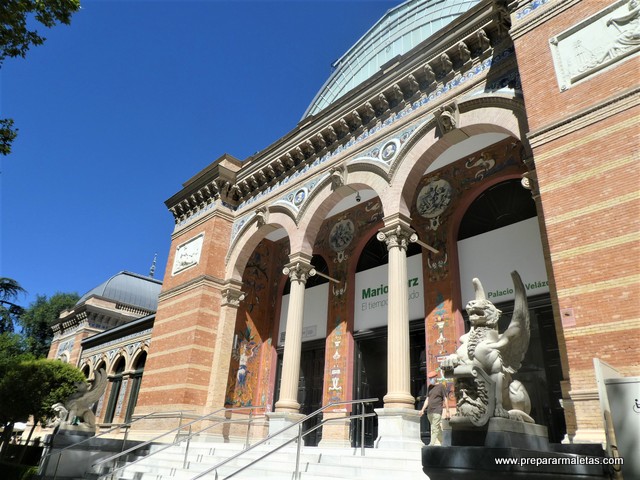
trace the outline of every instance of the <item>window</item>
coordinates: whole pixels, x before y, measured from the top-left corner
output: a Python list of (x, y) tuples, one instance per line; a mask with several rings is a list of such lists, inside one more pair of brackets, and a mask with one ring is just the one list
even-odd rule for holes
[(120, 392), (122, 386), (123, 374), (125, 367), (125, 362), (124, 358), (120, 358), (117, 362), (114, 368), (114, 375), (111, 380), (111, 391), (104, 419), (104, 423), (112, 423), (114, 416)]
[(135, 370), (131, 377), (132, 386), (131, 387), (129, 400), (125, 417), (125, 422), (130, 422), (134, 412), (138, 397), (142, 377), (147, 355), (146, 352), (142, 352), (138, 358), (135, 365)]

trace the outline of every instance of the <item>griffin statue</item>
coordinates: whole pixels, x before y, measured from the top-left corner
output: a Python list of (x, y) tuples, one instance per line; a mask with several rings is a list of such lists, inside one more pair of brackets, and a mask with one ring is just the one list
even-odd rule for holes
[(96, 423), (95, 415), (91, 409), (94, 403), (98, 401), (103, 394), (106, 388), (108, 379), (105, 368), (95, 372), (95, 377), (93, 383), (79, 382), (76, 383), (76, 391), (67, 398), (63, 405), (58, 403), (51, 407), (59, 414), (59, 424), (61, 428), (70, 429), (75, 427), (84, 430), (95, 431)]
[(487, 300), (481, 283), (477, 278), (473, 279), (475, 299), (468, 302), (466, 308), (471, 326), (470, 331), (460, 338), (461, 344), (456, 353), (446, 357), (441, 364), (442, 368), (454, 373), (457, 407), (456, 415), (451, 419), (451, 424), (481, 426), (486, 424), (491, 417), (499, 417), (531, 423), (535, 422), (529, 415), (531, 408), (530, 398), (523, 384), (511, 377), (518, 371), (529, 345), (530, 335), (530, 321), (525, 288), (519, 274), (515, 271), (511, 273), (514, 285), (515, 297), (514, 312), (509, 326), (503, 333), (499, 333), (498, 322), (502, 312), (495, 307), (491, 301)]

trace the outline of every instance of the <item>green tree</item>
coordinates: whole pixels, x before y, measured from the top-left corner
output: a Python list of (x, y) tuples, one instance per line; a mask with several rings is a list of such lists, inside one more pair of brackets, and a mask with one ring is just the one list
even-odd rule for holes
[(8, 155), (11, 151), (11, 147), (13, 140), (17, 137), (18, 129), (13, 129), (14, 121), (11, 119), (0, 119), (0, 155)]
[[(9, 377), (10, 373), (17, 368), (17, 365), (24, 360), (33, 360), (32, 356), (26, 353), (27, 348), (23, 338), (17, 334), (9, 332), (0, 333), (0, 382), (6, 386), (5, 379)], [(13, 431), (13, 424), (16, 420), (10, 421), (8, 416), (6, 417), (0, 413), (0, 425), (4, 428), (1, 436), (3, 448), (8, 442)], [(4, 404), (10, 395), (2, 389), (0, 389), (0, 409), (4, 409)]]
[(7, 366), (19, 360), (27, 351), (26, 343), (22, 337), (15, 333), (5, 332), (0, 334), (0, 378), (4, 376)]
[(45, 295), (37, 295), (36, 299), (17, 319), (19, 324), (22, 328), (22, 333), (27, 343), (28, 351), (37, 357), (46, 357), (49, 351), (53, 334), (51, 328), (52, 324), (58, 319), (61, 312), (74, 306), (77, 302), (79, 298), (78, 293), (57, 293), (49, 298)]
[(24, 309), (15, 303), (19, 295), (26, 293), (26, 292), (17, 281), (6, 277), (0, 277), (0, 334), (14, 331), (14, 325), (16, 322), (18, 317), (23, 313)]
[[(30, 47), (44, 44), (45, 38), (33, 27), (38, 24), (50, 29), (60, 23), (69, 24), (73, 13), (77, 12), (80, 8), (80, 0), (1, 0), (0, 5), (0, 68), (6, 57), (24, 57)], [(10, 154), (12, 142), (17, 134), (17, 129), (13, 129), (13, 119), (0, 119), (0, 154), (5, 155)]]
[[(58, 402), (64, 402), (76, 389), (76, 382), (84, 382), (85, 378), (80, 370), (59, 360), (34, 359), (28, 353), (22, 355), (17, 361), (9, 362), (5, 365), (4, 375), (0, 376), (0, 424), (4, 425), (6, 430), (12, 430), (15, 422), (26, 421), (29, 417), (33, 417), (33, 425), (28, 440), (38, 422), (46, 424), (47, 419), (55, 416), (51, 406)], [(5, 441), (3, 445), (9, 443)]]

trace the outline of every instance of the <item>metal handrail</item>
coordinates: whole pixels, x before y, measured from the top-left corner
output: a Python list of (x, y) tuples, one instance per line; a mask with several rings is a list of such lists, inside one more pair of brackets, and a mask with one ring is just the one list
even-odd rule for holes
[[(263, 416), (252, 417), (252, 409), (250, 411), (248, 420), (235, 420), (225, 419), (215, 423), (201, 430), (194, 432), (190, 432), (186, 437), (178, 438), (177, 436), (173, 443), (167, 444), (159, 448), (150, 454), (127, 463), (110, 471), (107, 475), (111, 475), (139, 462), (145, 460), (154, 455), (170, 448), (186, 440), (187, 444), (185, 450), (183, 464), (183, 468), (187, 468), (190, 441), (193, 437), (202, 433), (203, 432), (221, 424), (238, 423), (248, 423), (247, 434), (244, 446), (244, 449), (248, 447), (249, 438), (251, 423), (255, 418), (263, 418)], [(255, 409), (264, 407), (244, 407)], [(237, 410), (241, 408), (227, 410)]]
[(48, 461), (51, 456), (55, 454), (59, 456), (57, 461), (52, 480), (56, 479), (60, 461), (62, 455), (65, 451), (76, 447), (81, 444), (88, 442), (119, 429), (124, 428), (125, 430), (125, 435), (123, 441), (123, 449), (127, 440), (129, 428), (138, 421), (160, 414), (166, 415), (172, 413), (179, 413), (182, 417), (183, 411), (176, 411), (172, 412), (155, 412), (136, 418), (132, 421), (117, 425), (108, 430), (65, 447), (59, 450), (53, 450), (53, 440), (55, 437), (55, 433), (51, 441), (51, 451), (41, 458), (40, 463), (40, 468), (43, 473), (48, 465)]
[[(256, 409), (262, 409), (266, 407), (263, 405), (259, 406), (242, 407), (226, 408), (221, 408), (210, 413), (197, 418), (195, 420), (163, 433), (147, 441), (109, 457), (103, 458), (91, 465), (92, 470), (101, 464), (116, 460), (121, 457), (150, 444), (163, 437), (175, 432), (178, 432), (184, 428), (189, 426), (190, 432), (186, 437), (180, 438), (178, 434), (175, 440), (150, 454), (144, 457), (114, 469), (109, 472), (110, 475), (142, 460), (147, 459), (151, 456), (186, 440), (189, 442), (192, 437), (201, 433), (217, 425), (228, 423), (240, 423), (245, 420), (231, 421), (226, 418), (203, 429), (196, 432), (191, 432), (191, 426), (196, 423), (206, 420), (221, 412), (229, 412), (241, 410), (250, 410), (250, 418), (249, 422), (251, 422), (251, 412)], [(185, 454), (185, 461), (182, 465), (186, 464), (186, 457), (188, 453), (188, 444)]]
[[(232, 477), (279, 450), (295, 440), (299, 441), (296, 456), (296, 470), (293, 475), (295, 479), (299, 478), (299, 460), (301, 452), (301, 441), (302, 437), (316, 429), (312, 428), (303, 433), (302, 428), (303, 423), (321, 413), (327, 409), (339, 405), (343, 405), (372, 403), (378, 401), (378, 398), (363, 399), (331, 403), (324, 406), (290, 425), (285, 427), (278, 431), (259, 441), (243, 451), (239, 452), (192, 477), (188, 480), (196, 480), (214, 471), (216, 472), (215, 476), (215, 480), (219, 479), (217, 469), (242, 455), (267, 442), (279, 435), (297, 426), (299, 431), (298, 435), (287, 440), (273, 449), (227, 476), (225, 480)], [(376, 414), (363, 414), (350, 416), (349, 420), (361, 418), (363, 423), (365, 418)], [(344, 420), (339, 418), (337, 419), (328, 419), (322, 423), (338, 420)], [(364, 441), (362, 441), (362, 450), (361, 454), (364, 455)], [(364, 424), (362, 430), (364, 436)]]
[[(325, 424), (334, 421), (340, 421), (343, 419), (337, 418), (322, 420), (322, 421), (314, 426), (303, 432), (301, 429), (302, 424), (300, 424), (298, 436), (292, 437), (260, 457), (253, 460), (246, 465), (241, 467), (223, 479), (224, 480), (231, 478), (245, 470), (284, 447), (297, 440), (296, 459), (296, 465), (293, 478), (295, 479), (299, 478), (299, 468), (302, 442), (302, 438), (316, 430)], [(360, 419), (364, 423), (364, 418), (375, 416), (377, 415), (374, 413), (363, 414), (354, 415), (349, 417), (349, 421)], [(364, 424), (361, 429), (361, 456), (364, 456)], [(193, 480), (200, 477), (194, 477), (189, 480)], [(218, 479), (217, 472), (215, 479)]]

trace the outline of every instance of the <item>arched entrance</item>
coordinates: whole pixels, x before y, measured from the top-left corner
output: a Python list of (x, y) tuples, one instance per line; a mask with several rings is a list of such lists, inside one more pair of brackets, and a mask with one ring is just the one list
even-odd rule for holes
[[(531, 399), (532, 407), (531, 415), (537, 423), (548, 426), (550, 441), (560, 443), (566, 432), (563, 409), (560, 405), (561, 394), (560, 383), (562, 376), (558, 344), (546, 279), (539, 278), (544, 268), (535, 204), (529, 191), (523, 188), (519, 179), (511, 179), (493, 185), (482, 192), (467, 209), (460, 224), (457, 238), (459, 247), (461, 272), (470, 272), (470, 268), (475, 268), (497, 307), (503, 312), (499, 324), (499, 329), (502, 333), (508, 326), (512, 315), (514, 302), (503, 289), (491, 287), (494, 271), (500, 271), (503, 277), (506, 269), (517, 268), (524, 280), (527, 291), (532, 293), (528, 296), (531, 335), (529, 347), (521, 368), (513, 377), (525, 385)], [(491, 261), (473, 261), (474, 267), (467, 265), (467, 250)], [(470, 283), (469, 274), (460, 273), (464, 292), (464, 282)], [(518, 266), (514, 267), (513, 258), (524, 258)], [(465, 313), (465, 327), (469, 329)]]

